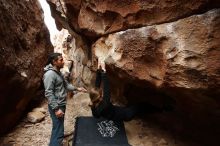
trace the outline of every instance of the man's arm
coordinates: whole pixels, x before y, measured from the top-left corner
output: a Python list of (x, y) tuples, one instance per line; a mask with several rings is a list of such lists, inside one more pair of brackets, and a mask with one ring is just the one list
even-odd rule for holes
[(69, 91), (74, 91), (78, 89), (70, 83), (66, 80), (65, 79), (66, 89)]
[(78, 88), (74, 86), (66, 80), (65, 81), (65, 82), (67, 90), (72, 91), (86, 92), (87, 90), (86, 89), (82, 87), (78, 87)]

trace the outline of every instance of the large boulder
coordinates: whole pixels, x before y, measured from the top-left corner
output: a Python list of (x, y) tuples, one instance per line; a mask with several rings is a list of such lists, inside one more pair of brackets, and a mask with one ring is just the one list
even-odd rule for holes
[[(122, 0), (102, 0), (104, 1), (96, 0), (59, 0), (47, 0), (50, 4), (57, 24), (62, 25), (62, 18), (66, 17), (66, 19), (70, 26), (77, 31), (82, 33), (88, 36), (97, 36), (131, 28), (167, 22), (175, 21), (182, 18), (187, 17), (191, 15), (204, 12), (208, 9), (215, 7), (219, 7), (220, 3), (215, 0), (194, 0), (190, 1), (182, 0), (156, 0), (152, 1), (144, 0)], [(62, 15), (62, 17), (58, 17)]]
[(43, 73), (43, 68), (47, 59), (48, 52), (51, 52), (53, 48), (50, 42), (49, 34), (47, 29), (43, 21), (43, 12), (38, 2), (39, 1), (28, 1), (18, 0), (14, 1), (10, 0), (2, 0), (0, 3), (0, 22), (1, 20), (0, 29), (0, 71), (0, 113), (1, 118), (0, 122), (1, 124), (0, 130), (0, 134), (10, 129), (18, 120), (32, 98), (36, 97), (40, 86), (41, 80)]
[(218, 37), (220, 29), (218, 25), (220, 22), (220, 10), (216, 9), (201, 15), (197, 15), (174, 22), (135, 29), (132, 29), (112, 34), (107, 37), (103, 37), (96, 42), (93, 46), (95, 56), (105, 60), (116, 67), (125, 72), (130, 79), (136, 79), (148, 82), (158, 87), (174, 87), (196, 89), (205, 89), (219, 87), (220, 83), (220, 76), (219, 71), (220, 65), (219, 58), (220, 54)]
[[(120, 94), (125, 96), (134, 102), (140, 100), (147, 99), (145, 100), (159, 106), (163, 106), (164, 102), (168, 102), (165, 96), (171, 97), (171, 105), (187, 120), (193, 121), (198, 124), (196, 121), (207, 124), (212, 122), (212, 126), (216, 126), (219, 120), (220, 106), (219, 94), (220, 95), (220, 37), (220, 9), (215, 9), (200, 15), (196, 15), (170, 23), (145, 27), (118, 32), (105, 37), (100, 38), (93, 46), (93, 64), (97, 64), (97, 58), (107, 61), (107, 69), (110, 75), (118, 78), (112, 78), (112, 81), (115, 85), (113, 90), (117, 91), (119, 89), (122, 93)], [(210, 121), (206, 119), (212, 119)]]

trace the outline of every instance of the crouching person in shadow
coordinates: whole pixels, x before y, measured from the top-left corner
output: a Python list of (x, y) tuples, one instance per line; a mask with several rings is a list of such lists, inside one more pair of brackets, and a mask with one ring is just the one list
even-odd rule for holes
[(102, 117), (110, 120), (119, 121), (128, 121), (133, 119), (136, 114), (138, 109), (137, 108), (136, 106), (131, 106), (127, 107), (117, 106), (112, 104), (110, 98), (110, 90), (109, 83), (105, 67), (105, 63), (100, 63), (99, 61), (98, 66), (98, 68), (96, 74), (96, 76), (95, 87), (90, 89), (89, 93), (91, 101), (90, 105), (92, 112), (92, 113), (95, 118), (99, 118)]
[(96, 75), (95, 87), (90, 89), (89, 91), (89, 95), (91, 100), (90, 106), (92, 111), (92, 113), (95, 118), (99, 118), (102, 117), (110, 120), (119, 121), (128, 121), (132, 120), (135, 116), (142, 116), (146, 114), (166, 112), (169, 112), (173, 110), (173, 109), (166, 106), (162, 107), (158, 107), (154, 106), (151, 104), (146, 102), (140, 103), (130, 106), (124, 106), (126, 107), (121, 106), (117, 106), (112, 104), (110, 99), (111, 97), (109, 82), (106, 71), (104, 62), (102, 63), (98, 62), (98, 66), (97, 70)]

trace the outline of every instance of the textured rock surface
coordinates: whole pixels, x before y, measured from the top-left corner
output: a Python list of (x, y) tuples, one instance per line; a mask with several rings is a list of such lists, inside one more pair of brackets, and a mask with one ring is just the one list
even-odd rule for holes
[(45, 116), (42, 112), (38, 111), (31, 111), (33, 112), (29, 112), (27, 116), (27, 120), (32, 123), (36, 123), (42, 121)]
[[(106, 0), (102, 1), (98, 0), (61, 0), (61, 4), (59, 4), (58, 0), (47, 0), (52, 2), (51, 6), (53, 10), (57, 9), (60, 12), (58, 7), (62, 7), (64, 13), (69, 23), (74, 29), (83, 33), (89, 36), (94, 36), (106, 34), (121, 30), (124, 30), (130, 28), (143, 26), (161, 23), (173, 21), (189, 16), (196, 13), (201, 13), (208, 9), (215, 7), (219, 7), (220, 3), (215, 0), (195, 0), (191, 1), (181, 0), (173, 0), (175, 1), (167, 0), (156, 0), (152, 1), (134, 0), (125, 0), (121, 1), (115, 0)], [(54, 12), (55, 17), (58, 18), (57, 12)], [(60, 19), (56, 19), (58, 24), (60, 24)], [(52, 3), (54, 4), (52, 7)]]
[(220, 83), (220, 76), (219, 71), (220, 65), (219, 61), (220, 52), (218, 40), (220, 36), (219, 36), (220, 10), (215, 9), (202, 15), (198, 15), (183, 19), (176, 22), (129, 30), (120, 32), (110, 35), (106, 38), (102, 38), (97, 41), (94, 46), (94, 53), (98, 57), (106, 60), (109, 64), (113, 64), (125, 72), (129, 77), (148, 82), (158, 87), (174, 87), (196, 89), (205, 89), (219, 87)]
[(35, 108), (31, 111), (36, 112), (40, 112), (44, 114), (46, 113), (46, 109), (42, 107), (40, 108)]
[(136, 79), (148, 82), (158, 87), (174, 87), (196, 89), (205, 89), (219, 87), (220, 83), (220, 76), (219, 72), (220, 64), (219, 60), (220, 52), (218, 39), (219, 37), (220, 10), (216, 9), (208, 12), (202, 15), (197, 15), (171, 23), (146, 27), (119, 32), (108, 36), (109, 37), (100, 39), (93, 45), (94, 53), (97, 57), (105, 60), (110, 64), (114, 64), (114, 66), (124, 71), (127, 75), (133, 79)]
[(42, 74), (43, 76), (43, 67), (47, 58), (48, 51), (52, 51), (52, 47), (49, 38), (49, 34), (44, 24), (43, 19), (43, 12), (40, 6), (37, 1), (29, 0), (31, 1), (15, 0), (17, 1), (7, 0), (2, 0), (0, 3), (0, 22), (1, 20), (0, 29), (0, 82), (1, 80), (0, 87), (0, 111), (1, 120), (0, 121), (1, 125), (0, 129), (0, 133), (4, 132), (17, 122), (23, 112), (27, 106), (30, 100), (37, 95), (37, 92), (40, 85)]
[[(125, 95), (133, 101), (145, 99), (159, 106), (164, 106), (165, 98), (164, 94), (159, 95), (159, 91), (165, 93), (173, 99), (173, 105), (179, 113), (182, 113), (186, 120), (195, 121), (199, 121), (207, 126), (207, 121), (216, 126), (219, 120), (220, 103), (218, 98), (220, 94), (220, 45), (219, 41), (220, 35), (220, 9), (215, 9), (201, 15), (197, 15), (182, 19), (175, 22), (124, 31), (109, 35), (108, 37), (99, 39), (93, 46), (93, 54), (95, 54), (92, 64), (96, 64), (96, 57), (106, 61), (111, 74), (120, 78), (116, 79), (112, 79), (118, 86), (122, 86), (121, 90)], [(209, 121), (205, 119), (213, 119)]]
[[(60, 31), (60, 32), (56, 37), (54, 41), (56, 42), (54, 48), (55, 48), (55, 52), (59, 52), (63, 54), (65, 62), (65, 65), (63, 69), (62, 70), (63, 73), (67, 75), (69, 74), (69, 78), (73, 81), (74, 85), (79, 86), (87, 85), (87, 86), (91, 84), (91, 79), (93, 75), (90, 70), (89, 68), (91, 64), (91, 61), (89, 61), (87, 56), (86, 49), (85, 47), (81, 45), (77, 45), (77, 37), (76, 39), (70, 34), (69, 34), (68, 30), (64, 29)], [(72, 65), (72, 69), (71, 67)]]

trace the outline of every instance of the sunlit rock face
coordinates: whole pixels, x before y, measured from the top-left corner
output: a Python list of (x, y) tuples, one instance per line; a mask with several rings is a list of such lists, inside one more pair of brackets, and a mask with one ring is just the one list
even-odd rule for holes
[(80, 40), (76, 40), (66, 29), (62, 29), (55, 37), (54, 40), (55, 44), (54, 45), (54, 51), (57, 52), (62, 53), (65, 63), (64, 68), (61, 70), (65, 76), (68, 76), (69, 80), (72, 81), (74, 85), (79, 86), (90, 86), (91, 82), (92, 76), (93, 75), (89, 68), (91, 65), (91, 61), (88, 60), (88, 55), (86, 52), (84, 47), (80, 45), (77, 45), (77, 42), (75, 42)]
[(220, 67), (219, 57), (220, 53), (218, 40), (219, 36), (218, 32), (219, 28), (218, 24), (220, 23), (219, 17), (220, 15), (219, 10), (213, 10), (203, 14), (190, 17), (171, 23), (127, 30), (112, 34), (105, 38), (103, 37), (96, 42), (93, 47), (94, 49), (94, 53), (97, 57), (105, 60), (116, 67), (121, 69), (128, 75), (135, 79), (149, 82), (157, 87), (161, 87), (165, 86), (195, 89), (205, 89), (220, 85), (219, 75), (218, 71)]
[[(132, 101), (145, 99), (160, 106), (163, 104), (164, 96), (158, 97), (160, 91), (170, 96), (175, 102), (174, 107), (175, 105), (176, 110), (185, 114), (186, 118), (201, 120), (201, 124), (206, 118), (215, 117), (218, 122), (219, 120), (220, 102), (218, 98), (220, 95), (220, 40), (220, 9), (215, 9), (200, 15), (196, 15), (173, 22), (134, 29), (118, 32), (105, 37), (100, 38), (93, 46), (93, 64), (97, 64), (97, 58), (107, 61), (107, 68), (109, 70), (109, 75), (119, 77), (116, 79), (111, 80), (117, 85), (115, 90), (119, 89)], [(214, 120), (208, 122), (214, 122)]]
[(40, 6), (37, 1), (28, 1), (18, 0), (14, 1), (10, 0), (2, 0), (0, 3), (0, 22), (1, 20), (0, 29), (0, 71), (0, 110), (1, 122), (0, 133), (2, 133), (7, 130), (18, 121), (22, 113), (26, 108), (30, 100), (37, 95), (38, 88), (40, 87), (41, 80), (43, 73), (43, 68), (46, 62), (48, 53), (52, 51), (52, 47), (49, 39), (49, 35), (48, 31), (45, 26), (43, 20), (43, 12)]
[[(175, 21), (182, 18), (198, 13), (202, 13), (211, 8), (220, 6), (220, 3), (215, 0), (194, 0), (190, 1), (182, 0), (156, 0), (152, 1), (144, 0), (146, 1), (140, 0), (106, 0), (102, 1), (98, 0), (61, 0), (61, 5), (58, 0), (49, 0), (53, 10), (57, 9), (61, 13), (65, 14), (70, 26), (74, 28), (75, 30), (84, 34), (88, 36), (97, 36), (131, 28), (143, 26), (168, 22)], [(57, 24), (61, 24), (61, 18), (55, 20)], [(54, 15), (57, 19), (58, 17), (57, 13), (54, 10)]]

